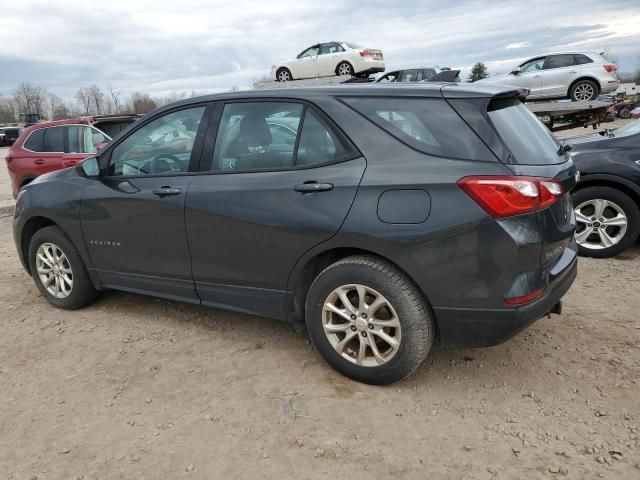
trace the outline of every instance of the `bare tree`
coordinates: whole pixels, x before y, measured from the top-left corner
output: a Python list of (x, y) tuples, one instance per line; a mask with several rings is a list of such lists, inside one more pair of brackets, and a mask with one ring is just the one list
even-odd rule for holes
[(131, 96), (132, 107), (133, 113), (139, 114), (140, 113), (147, 113), (155, 109), (157, 106), (156, 102), (146, 93), (134, 92)]
[(13, 98), (0, 96), (0, 123), (10, 123), (15, 122), (15, 102)]
[(117, 114), (120, 113), (120, 98), (122, 94), (122, 90), (117, 88), (113, 85), (111, 81), (107, 81), (106, 84), (107, 90), (113, 104), (114, 109), (113, 113)]
[(47, 93), (44, 88), (35, 86), (27, 82), (23, 82), (16, 91), (14, 98), (18, 115), (19, 114), (33, 114), (40, 118), (45, 118), (47, 106)]
[(86, 88), (89, 95), (91, 107), (94, 114), (99, 115), (103, 114), (104, 107), (104, 103), (105, 95), (97, 85), (93, 84)]
[(91, 100), (87, 88), (83, 87), (79, 87), (76, 93), (75, 97), (79, 104), (85, 115), (91, 115)]

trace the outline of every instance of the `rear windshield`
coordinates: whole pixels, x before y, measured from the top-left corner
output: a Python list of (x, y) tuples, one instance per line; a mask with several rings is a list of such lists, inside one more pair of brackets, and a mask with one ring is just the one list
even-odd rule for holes
[(356, 97), (343, 99), (346, 103), (402, 142), (421, 152), (442, 157), (470, 160), (497, 161), (496, 157), (448, 104), (443, 99), (407, 98), (369, 98)]
[(566, 161), (564, 154), (560, 153), (560, 145), (546, 127), (517, 99), (494, 99), (489, 103), (488, 114), (491, 121), (500, 136), (511, 152), (510, 163), (530, 165), (558, 164)]

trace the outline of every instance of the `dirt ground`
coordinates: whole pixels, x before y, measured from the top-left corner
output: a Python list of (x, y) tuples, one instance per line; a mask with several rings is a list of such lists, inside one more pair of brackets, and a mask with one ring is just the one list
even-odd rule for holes
[[(315, 479), (328, 478), (489, 479), (640, 479), (640, 245), (612, 260), (581, 259), (578, 278), (565, 299), (563, 315), (543, 319), (511, 341), (493, 348), (469, 350), (435, 348), (423, 366), (408, 380), (390, 387), (372, 387), (353, 382), (332, 371), (304, 338), (279, 322), (117, 292), (105, 293), (94, 306), (75, 312), (56, 310), (44, 301), (16, 258), (11, 231), (11, 216), (0, 216), (0, 430), (0, 479), (133, 479), (216, 478)], [(0, 199), (11, 203), (5, 168), (0, 166)]]

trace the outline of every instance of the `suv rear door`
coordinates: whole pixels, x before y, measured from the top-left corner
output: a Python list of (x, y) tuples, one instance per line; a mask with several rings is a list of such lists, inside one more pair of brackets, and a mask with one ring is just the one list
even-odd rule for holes
[(189, 189), (186, 205), (186, 226), (196, 290), (203, 303), (276, 318), (284, 318), (287, 279), (296, 261), (308, 250), (333, 236), (339, 229), (351, 206), (366, 165), (364, 158), (330, 120), (310, 104), (297, 101), (273, 99), (231, 102), (218, 105), (217, 119), (210, 128), (201, 162), (202, 173), (195, 177)]
[(569, 85), (578, 77), (579, 72), (579, 68), (576, 64), (574, 54), (549, 55), (544, 62), (542, 76), (542, 85), (540, 94), (546, 97), (561, 96), (567, 95), (569, 89)]

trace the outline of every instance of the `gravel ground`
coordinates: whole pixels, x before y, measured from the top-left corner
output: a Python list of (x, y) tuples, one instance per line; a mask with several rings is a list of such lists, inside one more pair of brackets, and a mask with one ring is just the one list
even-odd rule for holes
[[(355, 383), (332, 371), (303, 337), (279, 322), (117, 292), (105, 293), (94, 306), (75, 312), (56, 310), (46, 303), (18, 262), (12, 240), (10, 217), (0, 215), (0, 325), (0, 478), (15, 479), (331, 478), (544, 479), (640, 479), (640, 268), (639, 245), (613, 260), (581, 259), (577, 282), (565, 298), (563, 315), (543, 319), (511, 341), (493, 348), (472, 350), (435, 348), (423, 366), (408, 380), (390, 387), (373, 387)], [(0, 201), (9, 191), (5, 169), (0, 167)]]

